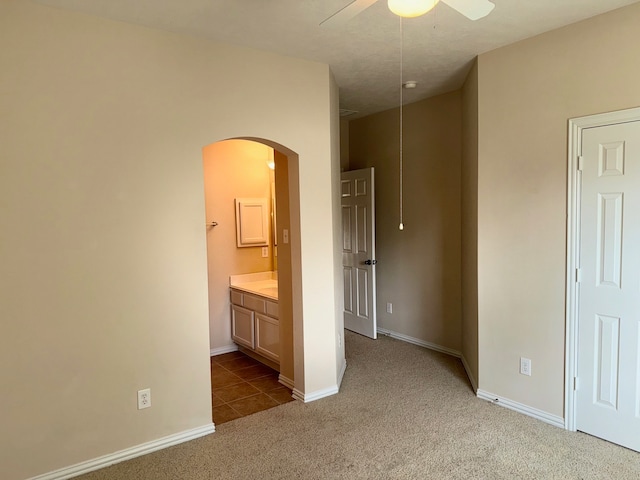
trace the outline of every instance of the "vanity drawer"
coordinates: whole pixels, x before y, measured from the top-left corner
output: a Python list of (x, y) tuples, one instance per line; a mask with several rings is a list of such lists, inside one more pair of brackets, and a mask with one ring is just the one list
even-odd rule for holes
[(266, 301), (266, 314), (274, 318), (279, 318), (278, 313), (279, 315), (278, 303), (269, 301)]
[(243, 301), (242, 297), (243, 297), (242, 293), (238, 292), (234, 290), (231, 290), (231, 302), (232, 304), (241, 306), (243, 305), (242, 301)]
[(258, 313), (266, 313), (266, 301), (262, 298), (246, 294), (243, 294), (243, 306)]

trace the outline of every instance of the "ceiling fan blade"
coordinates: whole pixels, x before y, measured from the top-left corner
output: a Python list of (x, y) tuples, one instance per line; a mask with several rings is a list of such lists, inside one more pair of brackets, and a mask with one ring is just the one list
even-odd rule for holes
[(472, 20), (477, 20), (486, 16), (495, 8), (495, 4), (488, 0), (441, 0), (463, 15)]
[(327, 27), (340, 27), (357, 15), (378, 1), (379, 0), (354, 0), (336, 12), (320, 23), (320, 26)]

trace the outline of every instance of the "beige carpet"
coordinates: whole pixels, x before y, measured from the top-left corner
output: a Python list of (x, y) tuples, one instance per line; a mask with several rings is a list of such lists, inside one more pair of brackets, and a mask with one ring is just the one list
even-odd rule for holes
[(220, 425), (215, 434), (79, 477), (85, 480), (112, 479), (189, 480), (212, 479), (640, 479), (640, 454), (580, 433), (571, 433), (478, 399), (473, 394), (459, 360), (383, 336), (375, 342), (355, 334), (346, 334), (348, 368), (339, 394), (308, 404), (294, 402)]

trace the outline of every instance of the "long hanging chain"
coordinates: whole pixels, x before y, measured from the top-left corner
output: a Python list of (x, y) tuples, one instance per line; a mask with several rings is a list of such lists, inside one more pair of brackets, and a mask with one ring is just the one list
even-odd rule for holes
[(403, 87), (403, 20), (401, 16), (400, 19), (400, 110), (399, 108), (400, 116), (399, 123), (400, 127), (399, 136), (399, 218), (400, 216), (399, 230), (404, 230), (403, 217)]

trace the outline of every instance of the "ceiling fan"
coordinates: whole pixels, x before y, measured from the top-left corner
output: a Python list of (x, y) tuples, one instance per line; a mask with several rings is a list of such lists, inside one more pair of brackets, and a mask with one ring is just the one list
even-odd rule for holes
[[(477, 20), (486, 16), (494, 9), (495, 4), (488, 0), (441, 0), (445, 3), (457, 11), (471, 20)], [(403, 17), (413, 17), (423, 15), (435, 7), (439, 0), (388, 0), (389, 9), (394, 13)], [(379, 0), (353, 0), (344, 7), (336, 12), (320, 23), (321, 26), (332, 26), (334, 27), (342, 25), (378, 1)]]

